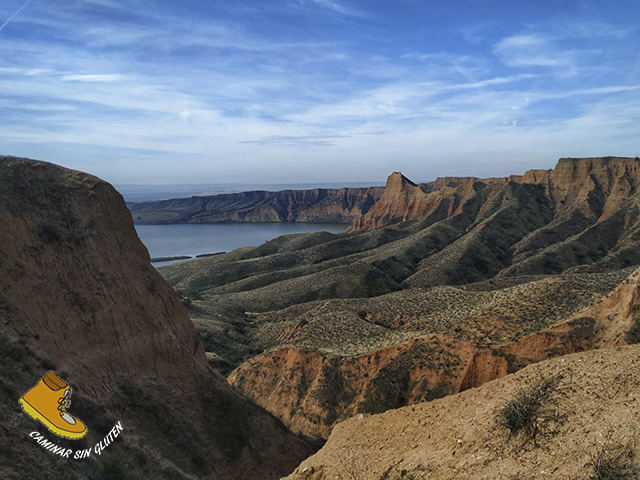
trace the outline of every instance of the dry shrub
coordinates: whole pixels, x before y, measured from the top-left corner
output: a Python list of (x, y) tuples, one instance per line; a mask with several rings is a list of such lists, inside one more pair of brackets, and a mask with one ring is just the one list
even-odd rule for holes
[(541, 379), (527, 388), (522, 389), (510, 400), (504, 403), (497, 413), (497, 425), (509, 431), (509, 437), (520, 436), (523, 440), (523, 445), (532, 441), (535, 445), (540, 434), (549, 432), (549, 426), (554, 422), (560, 421), (562, 417), (555, 408), (557, 399), (558, 387), (563, 376), (555, 375), (550, 377)]
[(590, 456), (589, 466), (594, 470), (588, 480), (640, 480), (640, 469), (637, 464), (636, 459), (636, 442), (628, 440), (624, 441), (616, 440), (613, 431), (609, 431), (603, 444), (597, 448)]

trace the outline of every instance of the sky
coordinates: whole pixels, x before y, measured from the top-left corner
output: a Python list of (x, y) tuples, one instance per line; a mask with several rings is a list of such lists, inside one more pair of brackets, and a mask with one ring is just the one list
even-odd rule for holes
[(40, 159), (88, 172), (116, 184), (351, 182), (382, 183), (393, 170), (419, 182), (446, 175), (486, 176), (519, 174), (530, 168), (553, 168), (559, 157), (640, 156), (640, 3), (636, 0), (270, 0), (135, 0), (0, 0), (0, 154)]

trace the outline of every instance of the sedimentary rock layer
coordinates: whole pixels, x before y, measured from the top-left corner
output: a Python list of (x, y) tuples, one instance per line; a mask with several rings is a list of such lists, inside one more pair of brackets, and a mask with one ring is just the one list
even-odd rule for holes
[(277, 192), (255, 191), (149, 202), (133, 203), (129, 205), (136, 223), (150, 224), (195, 223), (251, 222), (257, 223), (276, 222), (327, 223), (351, 223), (365, 213), (379, 198), (383, 189), (379, 187), (364, 188), (286, 190)]

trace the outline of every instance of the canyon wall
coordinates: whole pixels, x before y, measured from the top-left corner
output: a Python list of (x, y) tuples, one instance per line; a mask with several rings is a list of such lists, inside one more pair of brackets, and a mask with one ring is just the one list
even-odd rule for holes
[[(264, 478), (279, 478), (312, 451), (263, 409), (237, 395), (222, 377), (208, 366), (202, 345), (176, 293), (150, 264), (148, 252), (137, 237), (131, 216), (121, 196), (108, 184), (92, 176), (45, 163), (2, 156), (0, 163), (0, 377), (2, 381), (0, 412), (4, 419), (0, 441), (0, 477), (5, 478), (49, 478), (43, 473), (55, 470), (62, 475), (97, 479), (112, 475), (136, 475), (142, 478), (206, 478), (235, 479)], [(47, 434), (46, 429), (22, 412), (17, 400), (51, 369), (73, 386), (72, 405), (68, 411), (89, 426), (86, 437), (78, 441), (54, 439), (69, 449), (90, 449), (107, 435), (118, 421), (125, 430), (104, 455), (93, 455), (83, 462), (68, 461), (43, 450), (28, 435), (35, 430)]]

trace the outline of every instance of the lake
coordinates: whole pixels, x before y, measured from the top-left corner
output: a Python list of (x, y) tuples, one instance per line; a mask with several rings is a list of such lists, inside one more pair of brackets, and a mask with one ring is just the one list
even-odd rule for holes
[[(349, 225), (341, 224), (281, 223), (226, 223), (224, 224), (185, 224), (163, 225), (135, 225), (139, 237), (149, 251), (151, 258), (183, 256), (188, 256), (194, 258), (198, 255), (230, 251), (237, 248), (251, 246), (258, 246), (267, 241), (282, 235), (323, 231), (334, 233), (343, 233)], [(177, 261), (152, 262), (154, 266), (168, 265)]]

